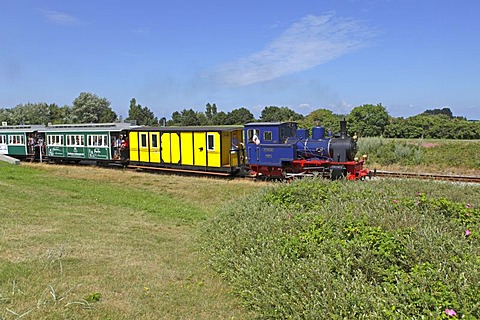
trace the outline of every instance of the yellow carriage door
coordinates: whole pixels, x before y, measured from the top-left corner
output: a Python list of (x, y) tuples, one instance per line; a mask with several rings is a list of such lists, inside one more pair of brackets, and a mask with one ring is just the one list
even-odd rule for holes
[(148, 139), (148, 133), (146, 132), (140, 132), (139, 135), (139, 149), (140, 161), (143, 162), (149, 162), (150, 158), (149, 156)]
[(207, 153), (206, 146), (206, 133), (204, 132), (194, 132), (194, 165), (199, 166), (206, 166)]
[(211, 167), (220, 167), (221, 165), (221, 152), (220, 148), (221, 144), (220, 141), (221, 137), (219, 132), (208, 132), (207, 134), (207, 138), (208, 166)]
[(130, 157), (130, 161), (139, 161), (139, 149), (138, 132), (130, 132), (129, 135), (129, 147)]
[(161, 154), (163, 162), (167, 163), (171, 163), (171, 142), (170, 138), (171, 134), (169, 133), (163, 133), (161, 136)]
[(176, 133), (171, 133), (170, 137), (171, 149), (171, 163), (178, 164), (180, 163), (181, 157), (180, 137), (179, 133), (174, 132)]
[(160, 144), (159, 133), (157, 132), (150, 132), (150, 137), (149, 135), (150, 141), (150, 162), (159, 163), (160, 163)]
[(194, 163), (193, 156), (194, 158), (194, 152), (193, 154), (194, 149), (193, 144), (193, 133), (191, 132), (182, 132), (180, 133), (181, 143), (181, 164), (186, 165), (193, 165)]

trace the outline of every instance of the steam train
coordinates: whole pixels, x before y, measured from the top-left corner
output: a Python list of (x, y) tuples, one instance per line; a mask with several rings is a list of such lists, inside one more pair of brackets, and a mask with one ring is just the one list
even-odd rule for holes
[(364, 166), (366, 155), (360, 159), (355, 157), (357, 151), (356, 136), (350, 137), (347, 133), (346, 121), (342, 119), (340, 132), (334, 135), (326, 133), (324, 127), (313, 127), (311, 137), (308, 129), (299, 129), (295, 122), (257, 123), (248, 123), (243, 126), (215, 127), (145, 127), (126, 123), (14, 126), (0, 125), (0, 153), (21, 159), (29, 159), (52, 162), (68, 162), (93, 161), (101, 165), (115, 165), (143, 169), (150, 169), (230, 176), (248, 176), (260, 179), (287, 179), (304, 176), (319, 176), (334, 180), (343, 178), (351, 180), (363, 179), (369, 175), (369, 171)]

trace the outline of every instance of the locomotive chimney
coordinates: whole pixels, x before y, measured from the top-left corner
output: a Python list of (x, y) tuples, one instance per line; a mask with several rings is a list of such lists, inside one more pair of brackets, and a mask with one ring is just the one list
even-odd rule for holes
[(340, 135), (341, 139), (345, 139), (347, 134), (347, 123), (345, 119), (344, 117), (344, 119), (340, 121)]

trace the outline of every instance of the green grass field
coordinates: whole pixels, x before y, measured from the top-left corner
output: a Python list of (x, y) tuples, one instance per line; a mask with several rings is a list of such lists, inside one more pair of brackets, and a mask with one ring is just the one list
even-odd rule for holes
[(197, 230), (214, 211), (228, 202), (243, 196), (252, 189), (253, 183), (166, 175), (160, 175), (85, 167), (22, 164), (18, 167), (0, 163), (0, 319), (140, 319), (248, 319), (246, 311), (239, 307), (226, 286), (207, 266), (206, 259), (198, 252)]
[(422, 139), (388, 139), (375, 137), (358, 139), (359, 155), (368, 154), (368, 166), (373, 169), (374, 168), (421, 172), (459, 174), (480, 176), (480, 141), (444, 140)]
[(377, 180), (362, 182), (307, 180), (291, 183), (267, 183), (244, 180), (227, 180), (136, 172), (86, 167), (31, 164), (26, 163), (16, 166), (0, 163), (0, 319), (341, 319), (358, 319), (448, 318), (444, 310), (451, 309), (467, 319), (480, 318), (480, 186), (427, 181)]

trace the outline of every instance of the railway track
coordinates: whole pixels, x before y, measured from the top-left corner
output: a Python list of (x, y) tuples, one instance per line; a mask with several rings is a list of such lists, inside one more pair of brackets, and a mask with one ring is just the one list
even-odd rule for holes
[(440, 174), (418, 173), (395, 172), (385, 171), (377, 171), (373, 174), (378, 177), (397, 178), (406, 178), (419, 179), (436, 180), (458, 182), (480, 183), (480, 176), (466, 176), (454, 175)]

